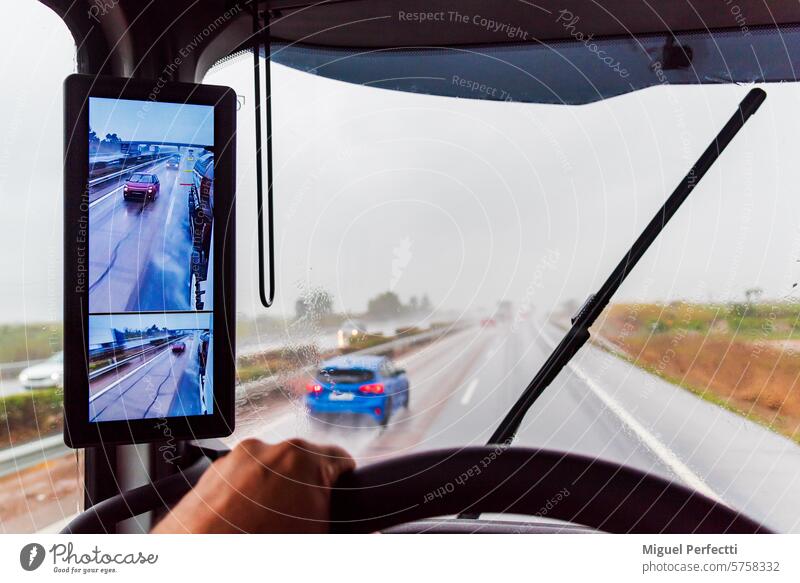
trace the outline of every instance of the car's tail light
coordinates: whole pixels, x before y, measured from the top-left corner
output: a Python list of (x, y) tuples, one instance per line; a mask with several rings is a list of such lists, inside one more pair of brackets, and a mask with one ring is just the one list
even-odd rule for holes
[(310, 393), (320, 393), (322, 390), (322, 386), (318, 384), (308, 384), (306, 387), (307, 392)]
[(380, 383), (370, 384), (363, 385), (359, 388), (360, 392), (368, 394), (384, 394), (384, 385)]

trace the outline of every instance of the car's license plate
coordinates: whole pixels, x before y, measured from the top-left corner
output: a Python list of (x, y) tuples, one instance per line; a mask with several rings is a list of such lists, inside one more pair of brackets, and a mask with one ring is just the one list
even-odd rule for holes
[(330, 400), (341, 401), (349, 401), (353, 400), (354, 396), (352, 393), (341, 393), (331, 392), (329, 398)]

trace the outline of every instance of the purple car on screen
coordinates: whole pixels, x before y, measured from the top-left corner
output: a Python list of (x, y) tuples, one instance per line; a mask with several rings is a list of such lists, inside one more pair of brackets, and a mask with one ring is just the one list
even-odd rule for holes
[(126, 201), (136, 198), (144, 200), (155, 200), (160, 192), (160, 183), (157, 175), (153, 174), (137, 173), (133, 173), (123, 186), (123, 196)]

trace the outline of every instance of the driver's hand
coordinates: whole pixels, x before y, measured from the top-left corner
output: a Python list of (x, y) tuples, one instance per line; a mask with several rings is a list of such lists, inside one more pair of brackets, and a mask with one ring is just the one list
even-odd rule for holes
[(151, 532), (158, 533), (323, 533), (329, 530), (330, 488), (341, 473), (352, 470), (356, 463), (349, 454), (339, 447), (314, 445), (300, 439), (294, 439), (270, 446), (256, 439), (247, 439), (236, 445), (228, 455), (212, 464), (195, 486)]

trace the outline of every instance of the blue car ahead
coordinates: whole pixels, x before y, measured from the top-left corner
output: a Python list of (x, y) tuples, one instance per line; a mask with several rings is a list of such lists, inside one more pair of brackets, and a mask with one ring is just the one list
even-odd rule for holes
[(322, 362), (313, 382), (307, 385), (306, 403), (312, 415), (351, 413), (368, 415), (381, 425), (386, 426), (394, 410), (399, 407), (408, 407), (410, 402), (409, 383), (405, 370), (395, 368), (391, 360), (383, 356), (341, 356)]

